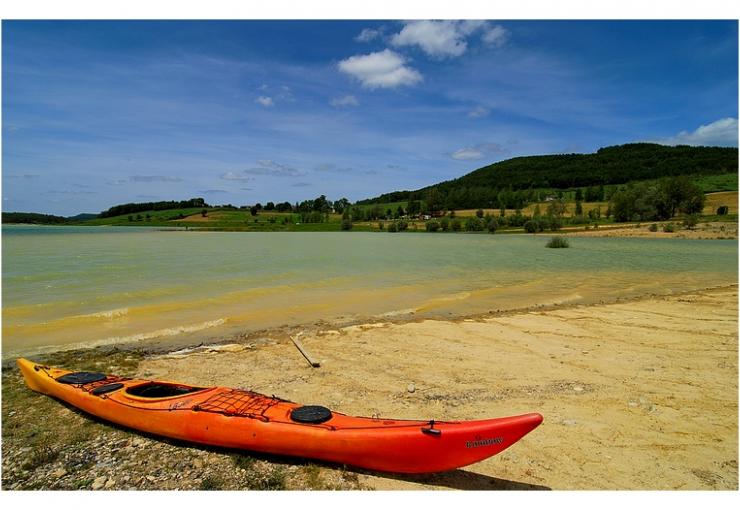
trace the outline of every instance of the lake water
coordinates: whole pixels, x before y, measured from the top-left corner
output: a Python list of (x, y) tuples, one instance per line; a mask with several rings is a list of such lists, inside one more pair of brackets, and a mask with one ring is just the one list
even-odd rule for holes
[(286, 325), (385, 317), (391, 318), (448, 317), (552, 303), (585, 303), (655, 293), (662, 294), (738, 282), (737, 241), (600, 238), (573, 238), (569, 249), (545, 249), (548, 236), (402, 233), (249, 233), (170, 231), (143, 228), (3, 226), (2, 233), (2, 342), (4, 358), (58, 348), (165, 339), (172, 342), (214, 341), (234, 333)]

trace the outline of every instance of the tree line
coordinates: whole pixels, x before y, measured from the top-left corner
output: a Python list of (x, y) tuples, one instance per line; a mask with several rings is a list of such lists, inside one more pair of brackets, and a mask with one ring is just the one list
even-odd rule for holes
[(114, 206), (100, 213), (98, 217), (103, 218), (111, 217), (154, 210), (158, 211), (163, 210), (183, 208), (193, 208), (210, 207), (203, 198), (190, 198), (192, 199), (181, 201), (165, 201), (153, 202), (131, 203), (122, 204)]

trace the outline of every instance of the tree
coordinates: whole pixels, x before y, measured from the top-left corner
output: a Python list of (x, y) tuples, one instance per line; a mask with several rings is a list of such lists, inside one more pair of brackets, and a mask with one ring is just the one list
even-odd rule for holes
[(581, 188), (577, 188), (575, 194), (575, 201), (582, 201), (583, 199), (583, 193)]
[(270, 211), (274, 210), (275, 208), (275, 204), (272, 202), (267, 202), (267, 204), (265, 206), (265, 210)]
[(343, 231), (347, 231), (352, 229), (353, 225), (351, 220), (347, 219), (343, 219), (341, 223), (341, 228)]
[(207, 209), (202, 209), (202, 212), (201, 210), (202, 217), (207, 217), (208, 212)]
[(250, 208), (250, 212), (251, 216), (255, 216), (258, 215), (258, 208), (255, 206), (251, 206)]
[(579, 216), (583, 215), (583, 211), (582, 204), (580, 200), (576, 199), (575, 211), (575, 215), (578, 216)]
[(412, 200), (408, 202), (407, 209), (406, 208), (408, 216), (413, 216), (418, 214), (421, 210), (421, 202), (417, 200)]
[(476, 212), (476, 216), (479, 218), (483, 218), (484, 214), (484, 211), (482, 209), (478, 209)]

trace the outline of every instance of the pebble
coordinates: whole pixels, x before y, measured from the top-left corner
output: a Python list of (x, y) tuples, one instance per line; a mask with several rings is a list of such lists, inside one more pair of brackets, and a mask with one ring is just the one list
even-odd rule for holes
[(148, 475), (147, 474), (146, 478), (149, 482), (153, 482), (157, 479), (154, 476)]
[(416, 390), (415, 384), (414, 383), (410, 383), (407, 387), (407, 391), (410, 393), (414, 393)]
[(104, 487), (106, 480), (107, 482), (107, 478), (106, 476), (102, 476), (97, 478), (93, 481), (92, 488), (92, 490), (99, 490)]
[(52, 478), (60, 478), (66, 475), (67, 471), (63, 468), (59, 468), (51, 473)]
[(197, 469), (201, 469), (204, 467), (204, 463), (202, 459), (197, 458), (193, 460), (193, 467)]
[(572, 426), (577, 424), (577, 422), (576, 420), (568, 419), (562, 421), (562, 424), (568, 426)]
[(113, 487), (115, 484), (115, 480), (111, 479), (110, 479), (106, 481), (104, 487), (105, 489), (109, 489)]
[(584, 390), (584, 388), (580, 386), (576, 386), (572, 389), (576, 392), (583, 392)]

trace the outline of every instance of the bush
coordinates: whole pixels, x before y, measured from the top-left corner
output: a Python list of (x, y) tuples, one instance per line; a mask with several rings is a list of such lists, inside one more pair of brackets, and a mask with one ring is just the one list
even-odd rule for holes
[(396, 232), (398, 231), (397, 226), (395, 222), (388, 224), (387, 231), (390, 232)]
[(550, 230), (552, 231), (556, 231), (561, 229), (562, 227), (562, 220), (560, 217), (556, 216), (552, 216), (548, 218), (548, 225)]
[(537, 222), (533, 220), (529, 220), (525, 222), (523, 226), (525, 231), (528, 233), (533, 233), (537, 232)]
[(673, 223), (663, 224), (663, 231), (666, 232), (670, 233), (675, 232), (675, 226)]
[(465, 222), (465, 231), (482, 231), (484, 227), (482, 222), (479, 218), (475, 217), (468, 217)]
[(727, 215), (729, 211), (729, 207), (725, 205), (724, 205), (717, 207), (716, 214), (719, 215)]
[(546, 245), (546, 247), (551, 248), (568, 248), (569, 244), (568, 240), (563, 237), (557, 236), (550, 239)]
[(380, 230), (384, 230), (384, 224), (381, 220), (381, 222), (378, 222), (378, 229)]
[(683, 224), (686, 228), (691, 230), (695, 227), (698, 222), (699, 218), (699, 214), (689, 214), (684, 217)]
[(347, 231), (347, 230), (351, 230), (353, 226), (352, 221), (348, 219), (343, 219), (341, 223), (341, 229)]
[(654, 223), (649, 226), (648, 230), (652, 232), (657, 232), (658, 228), (657, 224)]
[(487, 226), (488, 231), (491, 233), (495, 233), (499, 226), (498, 221), (494, 218), (493, 217), (489, 219)]
[(451, 223), (451, 227), (453, 231), (460, 231), (462, 227), (462, 225), (459, 219), (455, 218)]
[(569, 222), (570, 223), (574, 225), (580, 225), (585, 224), (591, 222), (585, 216), (581, 215), (577, 215), (573, 217), (572, 217)]
[(435, 232), (439, 230), (440, 226), (439, 222), (435, 221), (430, 221), (426, 222), (425, 227), (428, 232)]
[(482, 209), (478, 209), (476, 212), (476, 216), (479, 218), (483, 218), (484, 214), (484, 211)]
[(450, 227), (450, 222), (448, 218), (447, 217), (443, 217), (440, 221), (440, 228), (444, 231), (448, 231)]
[(400, 220), (397, 224), (397, 229), (399, 232), (404, 231), (408, 229), (408, 222), (404, 220)]

